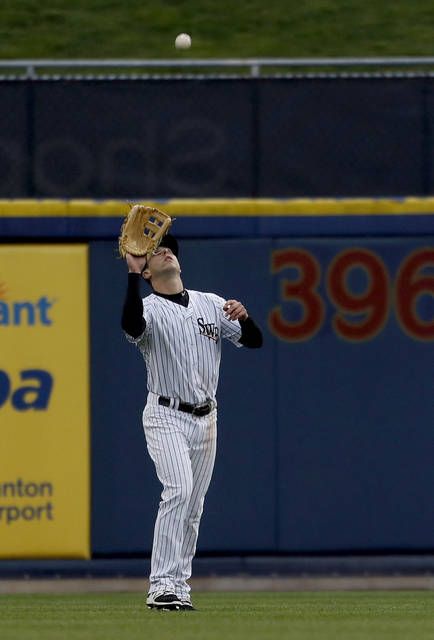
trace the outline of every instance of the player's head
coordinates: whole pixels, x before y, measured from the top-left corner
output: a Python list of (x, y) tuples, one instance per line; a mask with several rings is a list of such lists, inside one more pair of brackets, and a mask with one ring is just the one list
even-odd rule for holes
[(157, 249), (148, 256), (147, 262), (142, 271), (142, 275), (147, 282), (152, 286), (152, 279), (161, 277), (170, 276), (181, 272), (178, 260), (179, 246), (176, 238), (170, 234), (164, 236)]

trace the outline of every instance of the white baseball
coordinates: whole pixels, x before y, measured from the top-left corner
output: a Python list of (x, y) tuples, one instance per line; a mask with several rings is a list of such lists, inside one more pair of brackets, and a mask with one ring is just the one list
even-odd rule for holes
[(184, 33), (181, 33), (176, 37), (175, 42), (175, 47), (178, 49), (186, 49), (190, 48), (191, 44), (191, 38), (188, 34)]

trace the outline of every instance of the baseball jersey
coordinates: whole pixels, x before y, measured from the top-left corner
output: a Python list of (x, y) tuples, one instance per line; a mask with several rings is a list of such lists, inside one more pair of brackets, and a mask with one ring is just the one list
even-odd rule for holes
[(141, 336), (134, 338), (126, 334), (129, 341), (137, 345), (143, 356), (147, 367), (148, 390), (158, 395), (175, 398), (193, 404), (201, 403), (208, 399), (215, 399), (218, 381), (221, 355), (221, 341), (225, 338), (240, 348), (241, 327), (239, 321), (232, 321), (225, 317), (223, 307), (226, 301), (216, 294), (188, 290), (189, 304), (185, 307), (153, 293), (143, 299), (143, 316), (147, 325)]

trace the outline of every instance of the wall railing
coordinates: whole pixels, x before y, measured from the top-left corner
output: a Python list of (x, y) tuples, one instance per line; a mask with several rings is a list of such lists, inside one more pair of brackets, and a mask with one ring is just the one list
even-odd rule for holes
[(121, 73), (148, 75), (157, 75), (164, 73), (185, 75), (200, 72), (205, 75), (226, 74), (243, 75), (258, 77), (265, 74), (272, 75), (313, 72), (320, 73), (325, 70), (329, 72), (349, 73), (364, 70), (386, 73), (409, 72), (416, 70), (420, 72), (434, 74), (434, 57), (352, 57), (347, 58), (264, 58), (190, 59), (183, 58), (167, 59), (84, 59), (80, 60), (64, 59), (21, 59), (0, 61), (0, 74), (9, 74), (14, 73), (25, 78), (37, 78), (44, 74), (58, 72), (63, 76), (86, 72), (95, 75), (113, 73), (117, 76)]

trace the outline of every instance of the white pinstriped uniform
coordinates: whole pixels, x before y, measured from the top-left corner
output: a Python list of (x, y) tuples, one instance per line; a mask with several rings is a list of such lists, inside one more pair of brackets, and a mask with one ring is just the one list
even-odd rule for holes
[[(155, 526), (151, 565), (150, 592), (169, 591), (184, 599), (188, 597), (190, 588), (187, 582), (191, 575), (191, 566), (195, 551), (205, 495), (210, 482), (216, 453), (217, 413), (215, 397), (218, 382), (222, 337), (240, 346), (241, 328), (239, 322), (225, 318), (223, 308), (225, 300), (217, 295), (189, 290), (188, 308), (152, 293), (143, 300), (146, 328), (142, 336), (135, 339), (127, 335), (128, 340), (138, 346), (146, 363), (148, 382), (148, 399), (143, 414), (143, 422), (148, 451), (155, 465), (157, 474), (163, 489)], [(209, 399), (214, 402), (214, 408), (208, 415), (201, 417), (179, 411), (176, 407), (179, 401), (198, 405)], [(165, 407), (158, 404), (158, 396), (171, 397), (171, 407)]]

